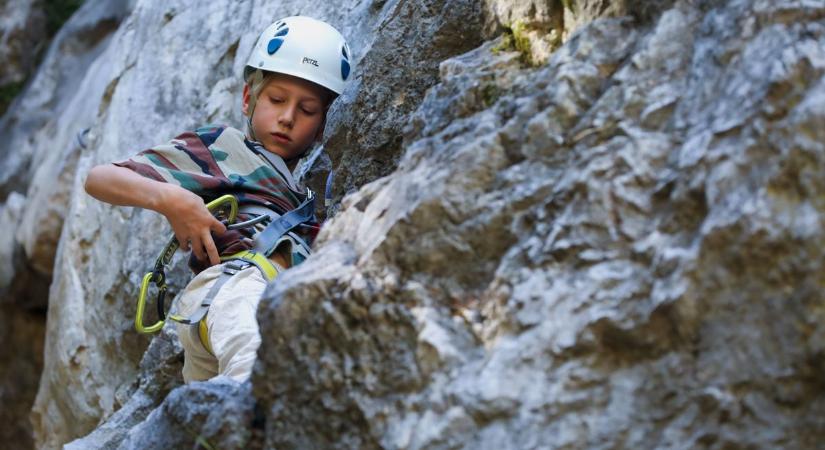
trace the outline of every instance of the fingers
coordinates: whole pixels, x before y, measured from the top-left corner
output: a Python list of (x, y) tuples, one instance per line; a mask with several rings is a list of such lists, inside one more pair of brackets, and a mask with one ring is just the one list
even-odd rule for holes
[(176, 234), (175, 236), (179, 244), (179, 248), (183, 251), (185, 252), (190, 250), (191, 246), (191, 244), (188, 238)]
[(169, 217), (169, 221), (176, 233), (175, 235), (180, 245), (179, 248), (183, 251), (191, 251), (197, 259), (204, 262), (208, 260), (211, 265), (220, 264), (220, 257), (211, 233), (221, 235), (227, 231), (227, 227), (213, 216), (209, 212), (204, 206), (202, 210), (208, 213), (199, 216), (181, 213), (180, 215)]
[(219, 253), (218, 252), (215, 244), (208, 231), (202, 235), (200, 239), (193, 239), (190, 246), (191, 250), (199, 261), (209, 261), (210, 265), (215, 265), (220, 263)]
[(215, 219), (210, 226), (210, 230), (215, 233), (219, 235), (220, 235), (226, 232), (227, 228), (225, 224)]
[(220, 263), (220, 260), (218, 252), (211, 235), (208, 232), (203, 236), (202, 241), (211, 265), (215, 265)]
[(196, 256), (199, 261), (205, 261), (207, 256), (204, 250), (203, 243), (201, 239), (193, 238), (190, 245), (191, 252)]

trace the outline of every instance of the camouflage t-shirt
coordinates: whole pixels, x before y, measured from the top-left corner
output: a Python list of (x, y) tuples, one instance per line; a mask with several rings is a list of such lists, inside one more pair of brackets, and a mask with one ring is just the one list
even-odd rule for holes
[[(229, 127), (202, 127), (193, 132), (186, 132), (168, 142), (143, 151), (126, 160), (113, 163), (118, 166), (128, 168), (141, 175), (157, 181), (176, 184), (198, 195), (207, 203), (225, 194), (234, 195), (241, 206), (247, 205), (262, 206), (281, 215), (299, 206), (306, 198), (306, 193), (297, 186), (287, 166), (279, 156), (267, 151), (259, 143), (246, 139), (242, 131)], [(251, 248), (252, 229), (230, 230), (220, 236), (214, 235), (215, 243), (221, 256), (230, 255)], [(313, 221), (293, 231), (310, 246), (319, 231), (319, 223)], [(190, 267), (197, 273), (208, 266), (196, 259), (193, 253), (190, 259)], [(236, 221), (248, 220), (251, 216), (241, 213)]]

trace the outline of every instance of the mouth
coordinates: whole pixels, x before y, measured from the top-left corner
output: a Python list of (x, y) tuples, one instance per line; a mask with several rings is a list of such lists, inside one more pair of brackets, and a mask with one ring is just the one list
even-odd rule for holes
[(276, 141), (276, 142), (283, 143), (288, 143), (292, 141), (290, 137), (285, 134), (276, 132), (277, 133), (270, 133)]

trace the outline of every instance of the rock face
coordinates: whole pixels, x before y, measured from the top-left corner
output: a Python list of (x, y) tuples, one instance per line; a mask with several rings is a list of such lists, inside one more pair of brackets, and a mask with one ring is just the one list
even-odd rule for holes
[[(375, 28), (358, 28), (353, 36), (366, 35), (371, 41), (363, 58), (359, 59), (360, 72), (353, 97), (340, 104), (346, 108), (345, 114), (334, 114), (329, 127), (329, 138), (325, 145), (339, 169), (333, 183), (334, 199), (339, 202), (343, 195), (356, 189), (367, 182), (388, 174), (393, 170), (401, 153), (401, 129), (419, 103), (425, 91), (437, 81), (438, 64), (446, 58), (469, 50), (482, 42), (483, 9), (480, 2), (473, 0), (445, 0), (420, 2), (373, 2), (371, 8), (381, 8), (381, 19)], [(366, 45), (357, 38), (355, 45)]]
[[(230, 2), (90, 0), (61, 33), (69, 43), (52, 45), (39, 80), (0, 121), (9, 136), (1, 150), (9, 156), (0, 170), (0, 222), (16, 229), (13, 239), (0, 241), (0, 253), (20, 263), (0, 271), (5, 296), (22, 272), (51, 278), (42, 376), (32, 416), (37, 447), (77, 449), (188, 448), (771, 448), (815, 448), (825, 440), (825, 311), (822, 252), (825, 187), (825, 4), (814, 0), (642, 1), (442, 1)], [(241, 124), (238, 76), (259, 30), (276, 17), (302, 13), (329, 21), (349, 36), (358, 64), (354, 82), (331, 111), (324, 146), (336, 171), (334, 196), (345, 197), (337, 214), (323, 229), (315, 255), (270, 286), (259, 311), (263, 340), (253, 379), (242, 386), (223, 380), (180, 387), (181, 352), (171, 328), (150, 340), (131, 329), (137, 285), (169, 231), (159, 216), (102, 204), (84, 195), (81, 185), (90, 166), (117, 159), (205, 122)], [(178, 289), (188, 277), (178, 260), (170, 277)], [(3, 309), (2, 329), (24, 329), (12, 314)], [(24, 363), (5, 357), (0, 376)], [(16, 334), (36, 342), (37, 328)], [(21, 206), (33, 202), (46, 206), (39, 213)], [(325, 176), (313, 171), (310, 185)]]
[(523, 69), (511, 53), (492, 54), (490, 44), (441, 64), (441, 83), (430, 91), (405, 130), (403, 158), (394, 174), (365, 186), (344, 201), (343, 211), (325, 228), (316, 256), (271, 286), (259, 314), (265, 343), (251, 384), (265, 414), (265, 446), (273, 448), (817, 448), (825, 439), (825, 392), (822, 230), (825, 184), (825, 28), (822, 2), (736, 1), (678, 3), (643, 28), (625, 19), (597, 21), (579, 30), (539, 69)]
[[(257, 35), (248, 31), (262, 29), (275, 17), (307, 13), (333, 23), (351, 38), (354, 59), (361, 62), (354, 85), (341, 97), (342, 104), (356, 105), (367, 97), (383, 108), (396, 110), (393, 122), (382, 116), (360, 117), (358, 142), (394, 142), (395, 156), (386, 151), (382, 157), (397, 158), (402, 124), (420, 102), (427, 87), (437, 82), (438, 62), (482, 43), (483, 8), (474, 2), (434, 2), (425, 9), (406, 2), (341, 2), (319, 5), (302, 1), (255, 4), (248, 2), (213, 2), (205, 10), (201, 1), (114, 3), (110, 1), (84, 6), (99, 11), (121, 5), (120, 26), (101, 46), (96, 57), (84, 61), (89, 67), (65, 101), (68, 105), (81, 104), (68, 121), (59, 121), (60, 141), (74, 145), (79, 131), (83, 145), (72, 147), (73, 166), (58, 173), (68, 173), (68, 203), (49, 297), (50, 301), (43, 376), (32, 416), (39, 448), (53, 448), (91, 432), (104, 418), (109, 420), (100, 431), (77, 446), (112, 445), (137, 419), (116, 413), (120, 410), (146, 411), (146, 401), (164, 396), (145, 393), (135, 377), (152, 378), (138, 366), (149, 340), (133, 331), (134, 300), (142, 275), (161, 247), (169, 231), (161, 218), (149, 213), (108, 206), (89, 198), (81, 189), (87, 170), (95, 164), (116, 160), (199, 125), (214, 122), (243, 125), (239, 104), (242, 85), (239, 75)], [(27, 183), (21, 172), (46, 144), (41, 140), (15, 153), (17, 159), (4, 168), (6, 190)], [(343, 178), (363, 184), (377, 176), (371, 167), (342, 170)], [(179, 263), (170, 277), (178, 289), (189, 278)], [(385, 80), (369, 68), (376, 67), (395, 78)], [(20, 113), (13, 126), (36, 114)], [(341, 151), (333, 145), (326, 145), (331, 155)], [(466, 31), (457, 31), (464, 22), (473, 25)], [(330, 121), (333, 136), (341, 127)], [(368, 78), (373, 85), (365, 88), (361, 80)], [(392, 67), (378, 67), (394, 59)]]
[(28, 419), (38, 387), (38, 381), (44, 365), (43, 357), (49, 287), (54, 262), (76, 170), (76, 164), (80, 151), (75, 135), (89, 115), (88, 98), (74, 97), (90, 60), (94, 60), (124, 13), (123, 2), (91, 2), (55, 36), (47, 52), (42, 2), (18, 2), (1, 2), (0, 9), (4, 12), (1, 20), (3, 66), (0, 70), (0, 84), (17, 83), (28, 76), (29, 66), (37, 55), (45, 53), (42, 66), (10, 110), (0, 118), (2, 164), (0, 168), (0, 227), (4, 231), (0, 237), (0, 257), (3, 261), (0, 278), (0, 346), (11, 350), (0, 357), (0, 401), (3, 405), (0, 415), (0, 442), (14, 442), (17, 449), (33, 447), (32, 427)]
[(0, 400), (3, 406), (0, 410), (0, 437), (5, 442), (15, 442), (14, 448), (28, 449), (33, 447), (32, 428), (27, 419), (38, 387), (38, 377), (43, 365), (42, 357), (45, 323), (41, 314), (8, 304), (0, 304), (0, 342), (5, 350), (0, 356)]
[(14, 93), (20, 90), (27, 77), (33, 72), (37, 55), (45, 49), (47, 33), (46, 18), (43, 2), (38, 0), (0, 0), (0, 61), (4, 61), (0, 69), (0, 116), (4, 113), (13, 98)]

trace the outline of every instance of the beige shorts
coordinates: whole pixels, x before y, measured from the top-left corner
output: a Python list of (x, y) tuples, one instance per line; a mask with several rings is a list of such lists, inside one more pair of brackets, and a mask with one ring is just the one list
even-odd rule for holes
[[(258, 303), (267, 285), (267, 281), (255, 266), (250, 266), (236, 274), (223, 285), (215, 297), (206, 316), (209, 340), (214, 353), (210, 354), (200, 341), (196, 325), (192, 326), (176, 323), (178, 334), (185, 352), (184, 357), (183, 377), (185, 382), (200, 381), (209, 379), (218, 375), (226, 375), (240, 382), (247, 380), (251, 374), (261, 340), (256, 315)], [(200, 273), (189, 283), (177, 302), (177, 314), (187, 317), (194, 312), (222, 272), (223, 263), (209, 268)]]

